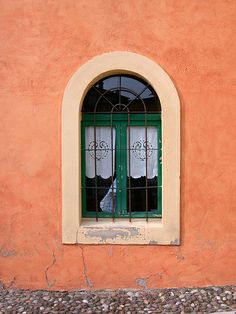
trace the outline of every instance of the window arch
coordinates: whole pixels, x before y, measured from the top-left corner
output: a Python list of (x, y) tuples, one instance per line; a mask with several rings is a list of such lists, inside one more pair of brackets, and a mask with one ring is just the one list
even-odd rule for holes
[[(130, 243), (155, 244), (179, 244), (179, 164), (180, 160), (179, 143), (179, 130), (180, 126), (179, 115), (179, 99), (175, 88), (170, 78), (161, 67), (146, 57), (127, 52), (112, 52), (95, 57), (84, 65), (73, 75), (66, 88), (63, 100), (62, 122), (62, 229), (63, 243), (115, 243), (126, 244)], [(117, 111), (128, 108), (127, 104), (131, 101), (133, 107), (127, 115), (133, 119), (133, 114), (144, 115), (142, 119), (147, 123), (148, 109), (142, 109), (146, 106), (141, 96), (135, 105), (134, 98), (137, 99), (137, 94), (129, 88), (123, 88), (121, 94), (121, 83), (118, 88), (110, 86), (108, 89), (105, 84), (112, 85), (116, 79), (137, 82), (146, 86), (155, 98), (156, 104), (148, 106), (152, 115), (159, 114), (162, 108), (162, 187), (161, 198), (162, 216), (158, 219), (151, 216), (147, 224), (147, 217), (149, 217), (149, 209), (146, 205), (146, 216), (141, 219), (130, 219), (122, 220), (116, 219), (114, 224), (114, 210), (111, 219), (99, 219), (95, 224), (93, 219), (87, 217), (91, 215), (82, 215), (83, 209), (82, 202), (84, 202), (81, 192), (84, 188), (81, 179), (85, 178), (81, 164), (80, 147), (83, 151), (85, 136), (81, 141), (80, 126), (81, 120), (83, 125), (91, 109), (91, 93), (96, 90), (96, 84), (101, 84), (97, 88), (97, 104), (100, 100), (100, 106), (96, 105), (96, 117), (98, 112), (104, 114), (109, 106), (110, 99), (104, 100), (104, 96), (99, 95), (99, 88), (104, 91), (106, 98), (112, 97), (117, 104), (113, 104), (112, 111)], [(147, 193), (147, 179), (144, 191)], [(129, 218), (131, 215), (132, 209), (129, 209)], [(130, 194), (125, 199), (131, 199)], [(146, 148), (146, 157), (149, 152)], [(96, 219), (98, 217), (96, 208)], [(147, 133), (145, 139), (147, 143)]]

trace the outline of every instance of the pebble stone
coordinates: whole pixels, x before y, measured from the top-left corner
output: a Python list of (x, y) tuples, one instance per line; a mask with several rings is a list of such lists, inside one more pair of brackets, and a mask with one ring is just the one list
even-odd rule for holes
[(35, 291), (15, 289), (7, 289), (2, 286), (0, 288), (0, 314), (14, 313), (33, 314), (47, 314), (67, 313), (78, 314), (82, 313), (93, 314), (133, 314), (137, 313), (141, 314), (152, 313), (195, 313), (199, 314), (204, 313), (225, 313), (230, 312), (236, 314), (236, 286), (197, 288), (192, 289), (187, 288), (136, 290), (129, 290), (81, 291), (47, 291), (43, 290)]

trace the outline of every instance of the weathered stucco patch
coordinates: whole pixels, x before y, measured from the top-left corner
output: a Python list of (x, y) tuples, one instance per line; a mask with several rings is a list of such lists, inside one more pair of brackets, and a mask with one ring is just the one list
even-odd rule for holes
[(138, 278), (137, 277), (136, 282), (139, 287), (147, 289), (147, 279), (145, 278)]
[(177, 237), (175, 240), (171, 241), (170, 242), (171, 245), (179, 245), (179, 240)]
[(134, 236), (138, 236), (139, 234), (139, 230), (140, 229), (131, 227), (123, 228), (119, 228), (115, 227), (111, 228), (104, 229), (106, 228), (94, 228), (94, 227), (88, 230), (87, 229), (86, 237), (98, 238), (100, 242), (106, 243), (107, 240), (113, 240), (118, 237), (122, 238), (123, 239), (128, 239)]
[(158, 241), (152, 240), (148, 243), (151, 245), (159, 244), (158, 243)]
[(6, 249), (2, 246), (0, 249), (0, 256), (3, 257), (7, 257), (16, 256), (17, 254), (15, 250), (15, 249), (8, 250)]

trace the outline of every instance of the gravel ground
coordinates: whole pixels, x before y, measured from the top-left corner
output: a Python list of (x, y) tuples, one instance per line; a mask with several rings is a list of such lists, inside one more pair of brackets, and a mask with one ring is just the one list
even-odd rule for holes
[(107, 313), (111, 314), (116, 313), (122, 314), (145, 313), (209, 313), (233, 311), (230, 313), (236, 313), (236, 286), (226, 286), (220, 287), (170, 289), (140, 290), (126, 290), (104, 291), (66, 291), (62, 292), (54, 291), (43, 291), (45, 290), (35, 291), (0, 288), (0, 313), (20, 313), (24, 314), (33, 313), (91, 313)]

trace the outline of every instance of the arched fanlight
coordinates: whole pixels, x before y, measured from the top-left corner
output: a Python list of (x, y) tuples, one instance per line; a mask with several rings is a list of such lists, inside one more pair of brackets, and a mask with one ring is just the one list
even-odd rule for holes
[(115, 75), (103, 78), (97, 82), (91, 87), (86, 96), (83, 103), (83, 107), (82, 111), (85, 113), (93, 113), (97, 112), (110, 113), (123, 113), (127, 112), (138, 113), (150, 113), (154, 112), (156, 113), (161, 111), (161, 107), (159, 99), (156, 93), (152, 87), (145, 81), (139, 78), (129, 75), (120, 74), (122, 75)]

